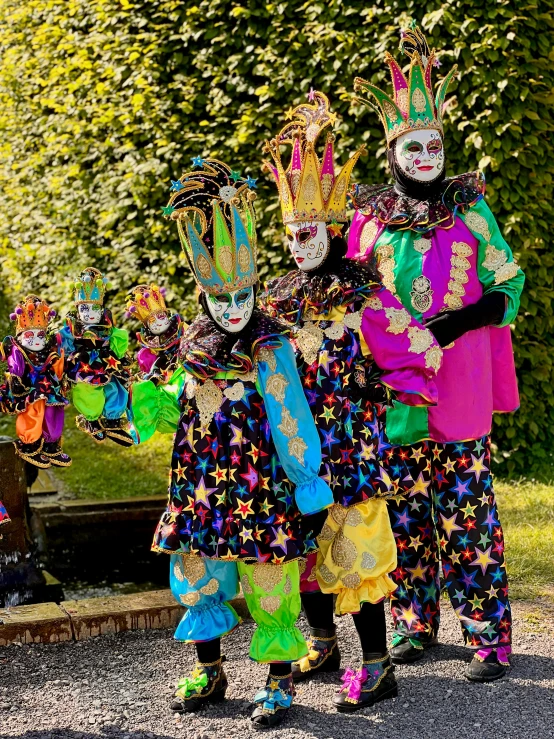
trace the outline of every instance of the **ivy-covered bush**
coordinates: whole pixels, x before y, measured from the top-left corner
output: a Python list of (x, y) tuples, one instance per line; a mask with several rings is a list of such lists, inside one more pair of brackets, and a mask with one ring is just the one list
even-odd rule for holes
[(352, 81), (356, 75), (387, 85), (383, 53), (397, 48), (399, 25), (415, 17), (439, 51), (443, 70), (459, 64), (459, 81), (452, 86), (446, 136), (449, 174), (482, 167), (488, 179), (488, 200), (528, 277), (514, 332), (522, 398), (521, 412), (496, 420), (496, 439), (505, 471), (536, 475), (549, 462), (554, 436), (553, 312), (552, 308), (554, 255), (549, 242), (554, 223), (552, 121), (554, 70), (552, 5), (544, 0), (463, 0), (431, 0), (423, 5), (415, 0), (348, 0), (262, 2), (256, 0), (73, 0), (0, 0), (0, 251), (4, 292), (9, 302), (29, 290), (41, 292), (63, 309), (69, 302), (72, 277), (91, 262), (110, 276), (112, 309), (121, 316), (125, 291), (137, 281), (153, 278), (167, 285), (173, 306), (192, 305), (193, 284), (180, 253), (174, 225), (161, 217), (170, 181), (189, 167), (195, 154), (218, 156), (258, 180), (262, 275), (288, 268), (277, 204), (269, 178), (261, 174), (262, 144), (283, 125), (285, 110), (301, 101), (312, 86), (328, 93), (341, 119), (336, 151), (343, 155), (365, 142), (370, 153), (355, 170), (359, 182), (379, 181), (386, 177), (383, 135), (375, 114), (352, 103)]

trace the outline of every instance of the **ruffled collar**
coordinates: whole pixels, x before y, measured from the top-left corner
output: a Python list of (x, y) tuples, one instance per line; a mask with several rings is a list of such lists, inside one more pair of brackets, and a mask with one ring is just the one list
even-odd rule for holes
[(261, 297), (263, 308), (268, 314), (274, 317), (278, 316), (290, 324), (296, 324), (312, 312), (318, 315), (330, 314), (335, 308), (346, 307), (360, 300), (366, 299), (379, 285), (378, 277), (368, 266), (364, 266), (355, 260), (344, 258), (337, 270), (320, 274), (295, 270), (282, 277), (271, 280), (266, 283), (264, 292)]
[(182, 333), (182, 322), (181, 318), (178, 314), (174, 314), (171, 318), (169, 327), (164, 333), (157, 335), (153, 334), (147, 327), (143, 327), (137, 334), (137, 340), (141, 346), (148, 348), (156, 352), (162, 351), (174, 346), (180, 341)]
[(246, 328), (237, 335), (228, 334), (221, 331), (210, 317), (202, 312), (185, 332), (181, 340), (180, 349), (181, 362), (185, 370), (199, 379), (206, 380), (218, 373), (231, 371), (241, 374), (249, 372), (253, 369), (256, 355), (262, 347), (276, 348), (278, 344), (277, 337), (288, 332), (288, 328), (276, 320), (256, 309)]
[(355, 185), (352, 197), (355, 208), (364, 215), (373, 215), (390, 230), (413, 230), (420, 233), (424, 233), (436, 227), (451, 228), (454, 224), (457, 211), (464, 212), (482, 198), (485, 190), (485, 178), (481, 172), (476, 171), (445, 179), (439, 192), (428, 200), (419, 200), (400, 193), (391, 184), (369, 185)]

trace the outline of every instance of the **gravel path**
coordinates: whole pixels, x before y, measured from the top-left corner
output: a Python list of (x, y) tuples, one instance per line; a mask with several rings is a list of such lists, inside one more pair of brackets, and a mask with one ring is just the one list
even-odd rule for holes
[[(226, 702), (194, 716), (179, 719), (166, 710), (177, 678), (193, 665), (193, 648), (175, 643), (167, 631), (135, 632), (97, 638), (86, 642), (54, 645), (14, 646), (0, 650), (0, 738), (23, 737), (30, 739), (92, 739), (99, 736), (121, 739), (207, 739), (279, 735), (284, 739), (348, 739), (356, 737), (384, 739), (434, 738), (447, 739), (546, 739), (554, 736), (554, 633), (552, 621), (541, 619), (539, 607), (519, 603), (514, 607), (516, 635), (515, 657), (509, 677), (495, 685), (471, 685), (461, 674), (469, 653), (462, 645), (459, 629), (449, 606), (444, 608), (442, 642), (423, 663), (397, 669), (400, 697), (354, 716), (336, 715), (331, 700), (339, 677), (335, 675), (299, 685), (297, 699), (281, 730), (262, 733), (250, 729), (250, 699), (263, 682), (266, 669), (249, 661), (246, 656), (253, 624), (246, 623), (226, 641), (227, 668), (230, 684)], [(338, 621), (345, 666), (360, 655), (350, 617)]]

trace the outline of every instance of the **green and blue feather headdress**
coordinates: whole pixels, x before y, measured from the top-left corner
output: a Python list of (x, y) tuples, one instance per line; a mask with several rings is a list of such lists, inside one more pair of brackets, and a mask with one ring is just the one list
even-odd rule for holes
[(255, 187), (255, 180), (251, 178), (242, 179), (239, 172), (234, 171), (217, 159), (196, 157), (192, 160), (196, 167), (171, 184), (172, 195), (167, 206), (163, 208), (164, 215), (177, 222), (181, 243), (198, 285), (205, 293), (219, 295), (254, 285), (258, 282), (256, 258), (256, 228), (253, 202), (256, 196), (251, 188)]

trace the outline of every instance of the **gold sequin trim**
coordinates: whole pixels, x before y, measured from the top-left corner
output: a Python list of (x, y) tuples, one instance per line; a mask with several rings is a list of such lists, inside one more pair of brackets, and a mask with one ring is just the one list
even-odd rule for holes
[(390, 307), (385, 309), (385, 314), (389, 321), (389, 325), (386, 330), (386, 331), (396, 335), (401, 334), (409, 328), (411, 320), (410, 315), (406, 309), (402, 308), (394, 308)]
[(444, 296), (444, 307), (456, 310), (463, 307), (463, 298), (465, 294), (465, 289), (464, 285), (469, 281), (469, 277), (467, 273), (471, 267), (471, 265), (467, 258), (473, 254), (473, 250), (470, 245), (464, 242), (453, 242), (451, 245), (451, 268), (450, 275), (451, 279), (448, 284), (448, 288), (449, 292)]
[(428, 329), (421, 329), (415, 326), (411, 326), (408, 330), (408, 335), (410, 342), (409, 352), (420, 354), (424, 352), (433, 344), (433, 336)]
[(277, 402), (282, 403), (284, 402), (286, 389), (288, 386), (288, 382), (282, 373), (274, 373), (268, 379), (266, 385), (266, 393), (273, 395)]
[(276, 586), (283, 578), (283, 568), (279, 565), (263, 564), (259, 564), (254, 566), (252, 577), (255, 584), (267, 593), (271, 593)]
[(267, 612), (271, 614), (275, 613), (279, 609), (281, 605), (281, 596), (265, 596), (260, 599), (260, 607)]

